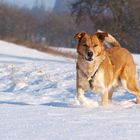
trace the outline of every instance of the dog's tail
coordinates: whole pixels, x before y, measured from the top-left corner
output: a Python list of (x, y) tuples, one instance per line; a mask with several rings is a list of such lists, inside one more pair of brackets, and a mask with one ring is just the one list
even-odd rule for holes
[[(104, 42), (105, 40), (105, 46), (110, 47), (108, 48), (113, 47), (121, 47), (120, 43), (115, 39), (116, 38), (112, 36), (112, 35), (108, 33), (107, 32), (108, 36), (106, 36)], [(99, 30), (96, 32), (105, 32), (100, 30)]]
[(121, 47), (120, 43), (110, 34), (108, 32), (108, 37), (105, 37), (105, 44), (108, 45), (109, 43), (109, 46), (114, 47)]

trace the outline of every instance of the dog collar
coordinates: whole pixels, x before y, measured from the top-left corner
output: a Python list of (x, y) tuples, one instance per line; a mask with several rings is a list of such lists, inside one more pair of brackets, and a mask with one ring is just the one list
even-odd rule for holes
[(101, 65), (105, 58), (105, 52), (104, 54), (98, 65), (96, 67), (92, 75), (93, 76), (88, 77), (88, 81), (91, 89), (92, 87), (93, 89), (93, 80)]

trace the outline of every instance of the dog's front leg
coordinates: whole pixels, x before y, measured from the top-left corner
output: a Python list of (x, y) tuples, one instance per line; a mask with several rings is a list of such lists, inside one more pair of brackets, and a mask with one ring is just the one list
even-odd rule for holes
[(84, 105), (86, 101), (86, 99), (84, 95), (84, 90), (80, 87), (78, 87), (77, 94), (77, 98), (80, 104)]
[(81, 105), (85, 107), (92, 108), (93, 107), (97, 107), (98, 105), (98, 103), (96, 102), (91, 101), (91, 100), (86, 98), (84, 95), (84, 91), (80, 86), (77, 91), (77, 98), (80, 104)]
[(109, 103), (109, 94), (107, 90), (105, 90), (102, 96), (102, 100), (101, 104), (104, 106), (108, 105)]

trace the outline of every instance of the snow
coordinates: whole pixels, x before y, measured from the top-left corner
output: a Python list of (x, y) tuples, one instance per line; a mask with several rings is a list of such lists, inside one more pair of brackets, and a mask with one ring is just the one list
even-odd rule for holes
[[(77, 104), (75, 99), (76, 93), (76, 78), (75, 60), (68, 59), (61, 57), (54, 56), (10, 43), (0, 41), (0, 139), (3, 140), (74, 140), (106, 140), (104, 139), (113, 140), (140, 140), (140, 105), (134, 104), (135, 97), (124, 90), (120, 89), (113, 95), (113, 103), (106, 107), (84, 108)], [(88, 93), (87, 92), (86, 97), (97, 101), (100, 96)], [(140, 65), (140, 55), (133, 55), (138, 69)]]

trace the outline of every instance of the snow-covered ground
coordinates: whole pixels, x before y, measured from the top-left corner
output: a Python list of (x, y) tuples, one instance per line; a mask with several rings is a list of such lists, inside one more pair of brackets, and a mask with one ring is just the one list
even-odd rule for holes
[[(76, 78), (75, 60), (58, 57), (43, 53), (12, 44), (0, 41), (0, 140), (107, 140), (140, 140), (140, 105), (136, 105), (134, 102), (135, 99), (133, 95), (126, 93), (123, 89), (119, 89), (114, 95), (112, 104), (107, 107), (84, 108), (76, 104), (75, 100), (76, 90)], [(88, 93), (86, 96), (94, 100), (98, 100), (100, 96)], [(134, 55), (138, 69), (140, 64), (140, 55)]]

